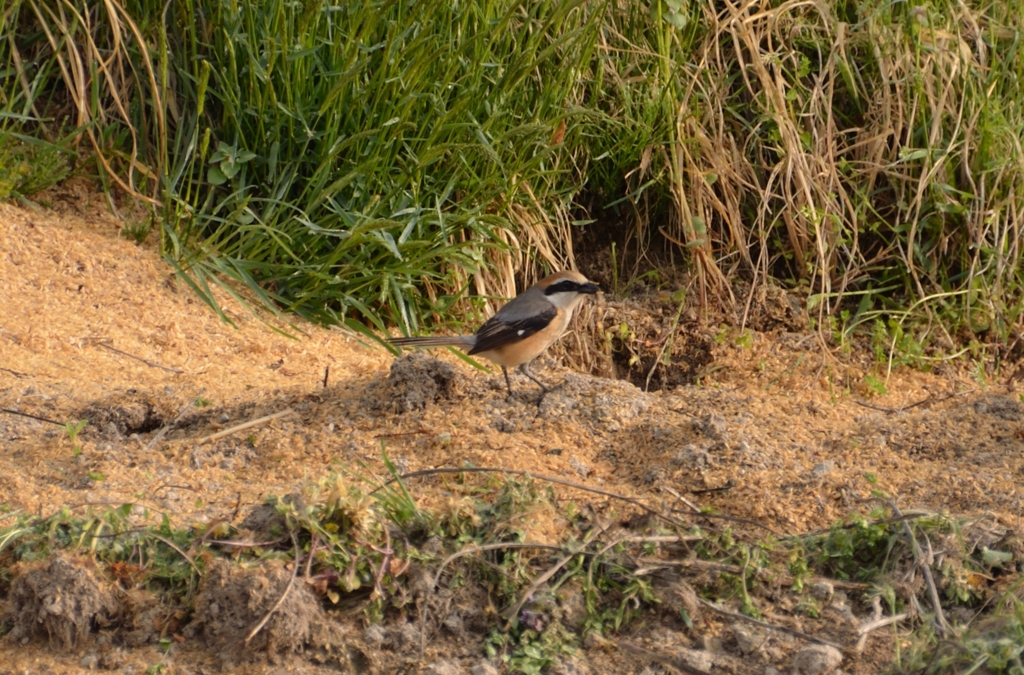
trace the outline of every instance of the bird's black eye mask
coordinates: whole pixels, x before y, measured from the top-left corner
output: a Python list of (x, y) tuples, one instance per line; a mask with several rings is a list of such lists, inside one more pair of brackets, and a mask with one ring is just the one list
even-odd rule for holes
[(587, 282), (582, 284), (569, 279), (564, 279), (545, 288), (545, 295), (552, 295), (558, 293), (585, 293), (592, 294), (599, 292), (599, 287), (595, 284)]

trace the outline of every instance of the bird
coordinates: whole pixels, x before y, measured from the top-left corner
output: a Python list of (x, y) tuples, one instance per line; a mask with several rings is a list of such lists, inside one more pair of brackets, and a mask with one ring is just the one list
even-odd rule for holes
[(508, 368), (516, 368), (542, 389), (541, 401), (550, 390), (529, 371), (529, 364), (555, 342), (566, 330), (576, 309), (585, 296), (599, 293), (600, 287), (576, 271), (566, 270), (549, 275), (521, 293), (503, 306), (472, 335), (425, 337), (400, 337), (389, 340), (390, 344), (399, 347), (428, 347), (455, 346), (466, 350), (469, 355), (482, 357), (501, 367), (511, 399), (512, 389)]

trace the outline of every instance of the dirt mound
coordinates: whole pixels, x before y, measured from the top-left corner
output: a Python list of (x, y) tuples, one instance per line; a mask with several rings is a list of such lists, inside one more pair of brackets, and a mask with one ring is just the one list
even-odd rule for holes
[(140, 395), (134, 390), (129, 390), (100, 401), (96, 401), (87, 406), (77, 414), (77, 418), (87, 420), (93, 429), (99, 429), (111, 437), (148, 433), (160, 428), (171, 413), (167, 405), (151, 397)]
[(383, 412), (406, 413), (423, 410), (427, 405), (452, 400), (456, 395), (461, 377), (452, 364), (447, 363), (423, 352), (413, 352), (396, 359), (391, 365), (388, 377), (369, 388), (364, 399), (369, 409)]
[[(218, 651), (224, 659), (239, 662), (266, 657), (277, 663), (282, 655), (301, 651), (309, 644), (314, 633), (314, 626), (327, 620), (319, 601), (302, 580), (297, 578), (279, 562), (269, 562), (253, 569), (241, 569), (217, 558), (211, 565), (198, 594), (193, 620), (186, 629), (186, 636), (200, 639), (208, 646)], [(253, 631), (265, 620), (262, 626), (253, 636)]]
[(94, 562), (89, 558), (60, 552), (54, 554), (45, 562), (23, 565), (15, 569), (15, 575), (7, 601), (7, 616), (13, 627), (8, 639), (25, 643), (37, 637), (46, 637), (53, 648), (68, 650), (84, 647), (92, 631), (112, 626), (118, 619), (120, 608), (114, 586), (97, 572)]

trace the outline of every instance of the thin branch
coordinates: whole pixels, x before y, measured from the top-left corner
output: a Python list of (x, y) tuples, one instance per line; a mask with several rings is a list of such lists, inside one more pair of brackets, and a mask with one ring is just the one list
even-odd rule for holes
[(168, 539), (150, 532), (146, 534), (159, 540), (177, 552), (186, 560), (200, 578), (203, 574), (190, 557), (178, 546)]
[(720, 615), (754, 624), (764, 628), (781, 632), (815, 643), (832, 647), (844, 652), (850, 651), (840, 645), (816, 637), (791, 628), (763, 621), (738, 613), (726, 610), (703, 598), (697, 596), (698, 602)]
[(157, 368), (176, 374), (182, 374), (184, 371), (159, 364), (119, 349), (114, 347), (104, 340), (96, 338), (86, 338), (100, 346), (109, 350), (139, 361), (150, 367)]
[(660, 653), (645, 649), (622, 640), (613, 641), (623, 650), (669, 666), (689, 675), (711, 675), (710, 673), (692, 666), (686, 663), (680, 659), (667, 656)]
[(857, 629), (859, 637), (854, 650), (859, 654), (863, 652), (865, 645), (870, 633), (878, 629), (898, 622), (912, 616), (912, 612), (905, 612), (900, 614), (887, 617), (881, 617), (882, 613), (881, 602), (879, 596), (875, 596), (872, 601), (872, 605), (874, 609), (874, 617), (870, 620), (860, 625)]
[(569, 481), (558, 478), (546, 476), (523, 470), (518, 470), (490, 467), (467, 467), (465, 468), (444, 468), (430, 469), (407, 473), (390, 479), (372, 491), (371, 495), (394, 482), (411, 478), (442, 474), (463, 473), (499, 473), (510, 475), (526, 476), (536, 480), (540, 480), (573, 488), (623, 501), (634, 505), (662, 519), (679, 527), (686, 527), (684, 523), (645, 504), (638, 499)]
[(513, 549), (522, 549), (531, 548), (549, 550), (561, 552), (565, 550), (563, 547), (545, 544), (525, 542), (501, 542), (497, 543), (489, 544), (467, 548), (454, 553), (444, 560), (438, 569), (435, 575), (435, 585), (439, 582), (445, 567), (454, 560), (475, 553), (492, 550)]
[(897, 408), (893, 408), (869, 403), (865, 401), (855, 400), (854, 403), (872, 409), (891, 414), (901, 413), (916, 407), (929, 403), (936, 403), (960, 396), (975, 392), (978, 388), (971, 389), (953, 393), (938, 397), (931, 395), (915, 403)]
[[(929, 596), (935, 615), (935, 623), (940, 633), (944, 636), (949, 635), (950, 629), (943, 612), (939, 595), (931, 570), (931, 545), (928, 541), (929, 555), (926, 559), (908, 521), (903, 521), (903, 527), (912, 551), (916, 564), (921, 570), (929, 590)], [(889, 499), (888, 504), (893, 513), (900, 517), (903, 515), (894, 501)]]
[(263, 618), (255, 625), (244, 641), (247, 645), (265, 625), (282, 604), (293, 587), (298, 571), (300, 564), (300, 553), (298, 543), (293, 532), (292, 539), (295, 550), (295, 559), (293, 562), (293, 570), (288, 582), (282, 594), (275, 604)]
[[(532, 595), (535, 591), (577, 555), (581, 554), (582, 550), (565, 555), (543, 574), (536, 578), (527, 590), (522, 594), (516, 604), (504, 613), (507, 620), (504, 630), (506, 633), (510, 630), (512, 623), (522, 606)], [(581, 545), (580, 549), (584, 549), (593, 539), (606, 531), (607, 527), (593, 529), (588, 532)]]
[(696, 517), (748, 524), (765, 530), (775, 536), (780, 538), (783, 536), (770, 527), (754, 520), (744, 518), (704, 512), (693, 502), (685, 497), (677, 491), (668, 486), (662, 486), (661, 489), (667, 492), (685, 505), (689, 510), (688, 512), (681, 509), (673, 509), (682, 513), (688, 513)]
[(64, 428), (66, 425), (63, 423), (46, 418), (10, 409), (0, 408), (0, 412), (32, 419), (48, 423)]
[(290, 408), (246, 422), (213, 434), (198, 440), (196, 443), (200, 445), (213, 441), (237, 432), (243, 430), (283, 417), (294, 414), (294, 410)]

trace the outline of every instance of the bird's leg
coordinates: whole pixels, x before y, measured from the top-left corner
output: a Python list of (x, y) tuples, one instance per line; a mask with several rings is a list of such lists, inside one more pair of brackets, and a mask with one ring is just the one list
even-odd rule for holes
[(538, 406), (539, 406), (544, 397), (549, 393), (550, 389), (535, 377), (529, 370), (530, 361), (519, 366), (519, 371), (535, 383), (542, 389), (542, 393), (537, 402)]
[(502, 366), (502, 370), (505, 378), (508, 391), (508, 399), (512, 399), (512, 390), (511, 383), (508, 371), (506, 367)]

